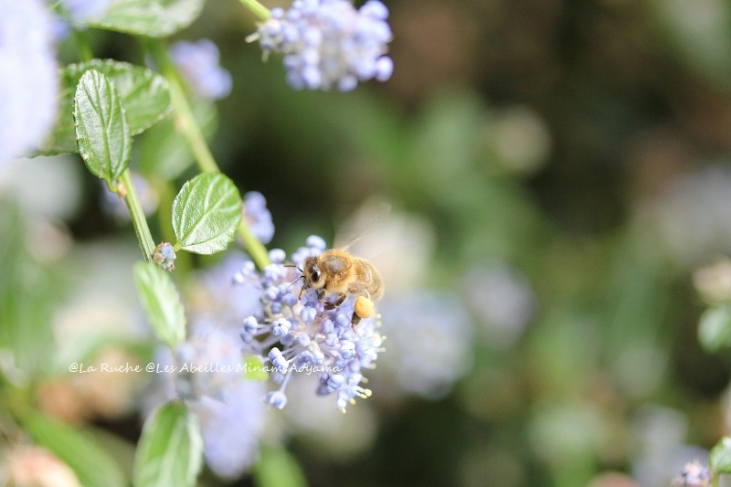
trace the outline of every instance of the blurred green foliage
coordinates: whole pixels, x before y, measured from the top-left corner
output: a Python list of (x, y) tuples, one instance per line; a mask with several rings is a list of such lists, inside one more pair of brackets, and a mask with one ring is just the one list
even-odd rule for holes
[[(245, 41), (255, 22), (236, 2), (208, 2), (202, 17), (177, 38), (211, 37), (222, 51), (222, 63), (234, 76), (233, 94), (218, 105), (218, 115), (207, 104), (197, 107), (218, 162), (243, 193), (255, 189), (266, 196), (277, 230), (270, 248), (295, 249), (310, 233), (332, 237), (339, 222), (373, 194), (389, 200), (397, 210), (427, 218), (436, 231), (436, 251), (420, 287), (462, 290), (466, 273), (483, 259), (503, 262), (525, 273), (536, 296), (536, 311), (523, 335), (507, 347), (486, 340), (475, 315), (474, 363), (448, 396), (432, 401), (412, 397), (400, 402), (379, 401), (379, 383), (370, 384), (379, 429), (371, 446), (357, 455), (336, 461), (303, 437), (294, 436), (288, 448), (311, 486), (421, 485), (582, 486), (606, 471), (626, 472), (643, 485), (665, 485), (683, 465), (669, 461), (650, 481), (639, 473), (657, 451), (647, 447), (637, 415), (648, 404), (682, 412), (688, 427), (675, 444), (665, 439), (667, 449), (693, 444), (709, 450), (728, 429), (729, 349), (712, 357), (701, 350), (695, 332), (703, 307), (691, 285), (692, 270), (731, 250), (731, 243), (716, 226), (717, 245), (689, 262), (677, 256), (655, 210), (681, 179), (713, 164), (729, 170), (731, 111), (731, 5), (724, 0), (562, 1), (432, 1), (394, 0), (387, 3), (392, 11), (394, 78), (383, 86), (367, 85), (350, 94), (294, 92), (286, 84), (278, 58), (262, 64), (259, 49)], [(23, 350), (20, 363), (5, 365), (4, 397), (16, 394), (10, 371), (32, 374), (37, 384), (60, 373), (43, 360), (55, 348), (51, 327), (53, 311), (76, 287), (81, 266), (69, 271), (72, 252), (49, 258), (35, 245), (34, 220), (46, 220), (10, 198), (0, 199), (0, 334), (3, 343)], [(86, 175), (79, 191), (79, 211), (50, 219), (65, 230), (79, 256), (93, 251), (93, 244), (116, 239), (134, 247), (131, 227), (117, 224), (100, 206), (100, 188)], [(195, 174), (169, 120), (134, 140), (132, 165), (154, 180), (175, 177), (178, 185)], [(121, 34), (92, 32), (95, 55), (140, 63), (138, 47)], [(140, 432), (133, 409), (112, 419), (94, 418), (96, 425), (135, 442)], [(271, 469), (285, 468), (294, 460), (275, 450), (264, 450), (254, 481), (266, 487)], [(703, 336), (729, 341), (707, 313)], [(151, 221), (154, 236), (168, 233), (162, 217)], [(138, 358), (150, 357), (144, 345), (127, 337)], [(206, 267), (216, 259), (197, 258), (179, 267)], [(70, 41), (62, 47), (65, 61), (76, 61)], [(714, 311), (728, 321), (726, 305)], [(205, 485), (222, 483), (208, 474)], [(131, 282), (131, 271), (115, 276)], [(727, 208), (728, 194), (716, 204)]]

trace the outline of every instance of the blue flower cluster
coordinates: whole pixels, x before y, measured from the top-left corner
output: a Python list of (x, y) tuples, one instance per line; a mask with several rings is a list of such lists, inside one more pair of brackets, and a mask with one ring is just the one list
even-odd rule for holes
[[(303, 291), (299, 270), (284, 264), (286, 255), (281, 249), (270, 250), (271, 263), (260, 274), (251, 263), (247, 263), (236, 277), (236, 282), (252, 286), (260, 294), (260, 306), (244, 320), (241, 336), (244, 343), (244, 353), (256, 355), (271, 373), (270, 377), (278, 385), (277, 389), (268, 393), (265, 399), (268, 404), (280, 409), (287, 404), (286, 385), (295, 373), (317, 374), (319, 379), (317, 395), (336, 395), (336, 406), (343, 411), (357, 397), (368, 397), (372, 392), (361, 385), (365, 380), (362, 374), (363, 369), (372, 368), (382, 347), (382, 341), (376, 316), (362, 320), (354, 328), (351, 322), (355, 300), (352, 296), (335, 309), (327, 310), (314, 289)], [(307, 246), (299, 249), (292, 255), (292, 262), (301, 269), (306, 257), (319, 255), (326, 247), (324, 240), (312, 235), (307, 240)]]
[(358, 82), (375, 78), (381, 82), (389, 79), (393, 70), (393, 61), (385, 55), (388, 43), (392, 40), (392, 33), (387, 21), (389, 11), (379, 0), (368, 0), (358, 11), (348, 0), (295, 0), (288, 11), (278, 8), (272, 9), (271, 16), (250, 39), (258, 39), (266, 57), (271, 52), (283, 53), (288, 82), (295, 90), (304, 88), (328, 90), (334, 86), (343, 91), (353, 90)]
[(171, 56), (194, 95), (201, 99), (212, 100), (224, 98), (230, 94), (232, 86), (232, 78), (229, 72), (219, 65), (220, 54), (216, 45), (210, 39), (202, 39), (197, 42), (178, 41), (171, 46)]
[(271, 214), (267, 207), (266, 199), (261, 193), (254, 191), (244, 194), (243, 213), (243, 218), (248, 224), (250, 231), (264, 244), (269, 243), (273, 237), (275, 229), (273, 223)]

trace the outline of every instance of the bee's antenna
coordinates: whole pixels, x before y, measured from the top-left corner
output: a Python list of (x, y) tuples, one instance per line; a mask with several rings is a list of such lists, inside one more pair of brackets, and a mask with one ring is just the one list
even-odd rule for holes
[(285, 264), (284, 267), (296, 268), (300, 273), (300, 276), (299, 276), (292, 281), (287, 288), (287, 292), (297, 281), (299, 281), (300, 279), (304, 281), (305, 278), (303, 270), (301, 269), (297, 266), (293, 264)]

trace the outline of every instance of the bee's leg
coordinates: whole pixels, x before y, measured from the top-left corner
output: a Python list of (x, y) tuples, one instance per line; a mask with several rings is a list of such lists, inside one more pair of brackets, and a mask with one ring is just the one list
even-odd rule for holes
[(327, 310), (331, 310), (336, 308), (340, 306), (347, 298), (347, 294), (340, 294), (338, 299), (334, 302), (331, 302), (325, 303), (325, 309)]
[[(362, 289), (360, 295), (355, 301), (354, 310), (351, 320), (353, 331), (362, 318), (370, 318), (373, 314), (373, 303), (370, 298), (370, 293), (366, 289)], [(365, 301), (362, 304), (361, 301)]]
[(303, 281), (303, 285), (302, 285), (298, 298), (301, 302), (302, 296), (307, 289), (309, 289), (308, 283), (302, 276)]
[(361, 320), (361, 317), (357, 315), (357, 314), (354, 310), (351, 320), (351, 326), (354, 332), (356, 327), (358, 325)]

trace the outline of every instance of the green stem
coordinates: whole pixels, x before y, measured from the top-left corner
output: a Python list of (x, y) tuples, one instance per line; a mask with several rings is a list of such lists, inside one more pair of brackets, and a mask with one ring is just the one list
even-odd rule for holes
[(240, 0), (241, 3), (251, 11), (260, 19), (264, 21), (270, 17), (270, 11), (263, 5), (256, 0)]
[[(194, 117), (178, 71), (170, 58), (165, 44), (160, 41), (150, 40), (148, 45), (170, 87), (176, 128), (182, 133), (191, 149), (197, 164), (201, 172), (221, 172)], [(246, 222), (243, 218), (238, 228), (238, 233), (250, 255), (258, 267), (262, 269), (271, 263), (268, 257), (268, 253), (265, 247), (251, 232)]]
[(160, 67), (162, 73), (169, 84), (176, 127), (186, 139), (193, 153), (196, 162), (202, 172), (221, 172), (198, 125), (195, 120), (179, 75), (169, 55), (165, 44), (159, 41), (150, 41), (148, 44)]
[(257, 266), (262, 269), (271, 263), (268, 256), (268, 253), (265, 246), (253, 235), (243, 217), (238, 228), (238, 233), (243, 242), (246, 249)]
[(83, 30), (74, 30), (74, 37), (76, 41), (79, 51), (81, 58), (84, 62), (90, 61), (94, 58), (92, 49), (89, 41), (87, 32)]
[[(131, 215), (133, 224), (137, 238), (146, 261), (152, 262), (152, 254), (155, 248), (155, 244), (152, 238), (150, 230), (145, 217), (144, 212), (131, 177), (130, 169), (125, 169), (120, 178), (120, 182), (125, 186), (124, 198)], [(83, 61), (89, 61), (93, 59), (93, 52), (88, 37), (87, 32), (82, 30), (74, 30), (74, 35)]]
[(125, 187), (124, 197), (131, 216), (136, 235), (143, 253), (147, 262), (152, 262), (152, 255), (155, 249), (155, 244), (146, 220), (142, 206), (136, 191), (129, 169), (126, 169), (120, 177), (120, 181)]

